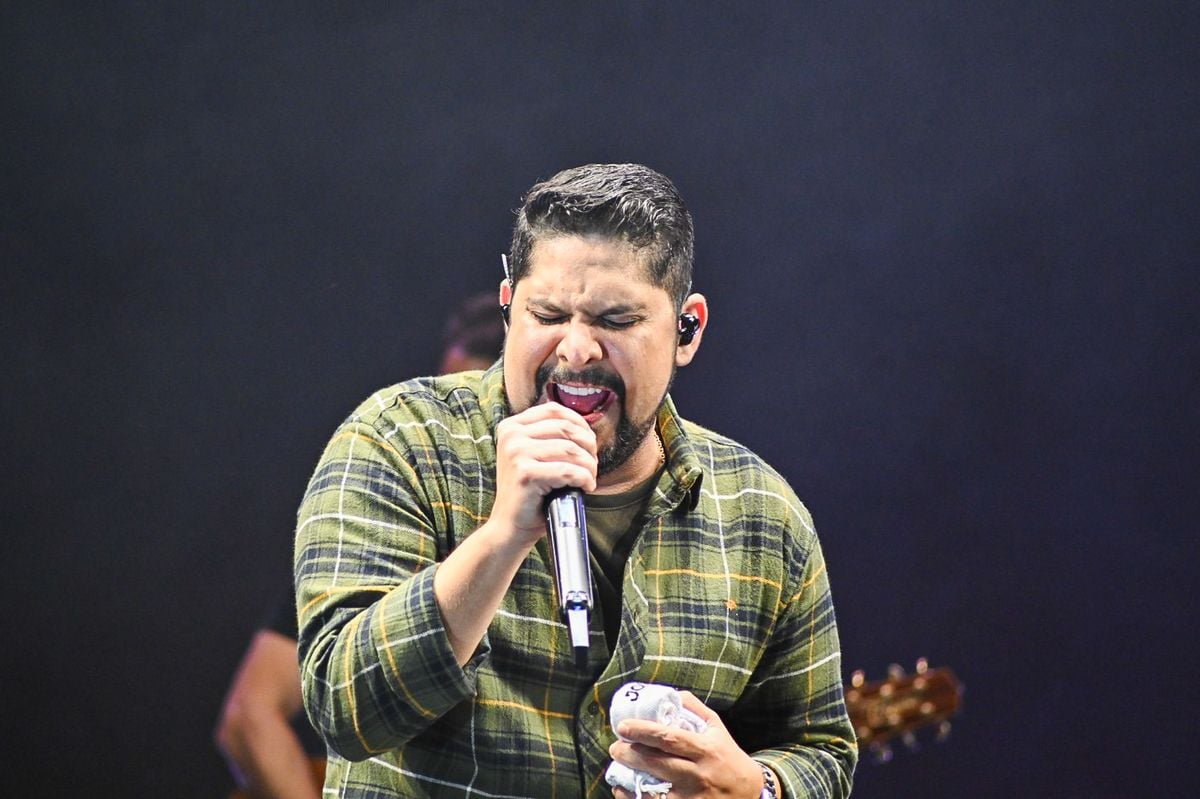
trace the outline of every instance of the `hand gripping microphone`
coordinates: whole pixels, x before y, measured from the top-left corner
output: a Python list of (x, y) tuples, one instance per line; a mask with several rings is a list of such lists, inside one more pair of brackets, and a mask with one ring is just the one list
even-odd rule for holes
[(577, 668), (585, 670), (588, 660), (590, 611), (593, 605), (593, 596), (585, 511), (582, 492), (577, 488), (565, 487), (551, 491), (546, 500), (546, 514), (556, 577), (560, 609), (569, 631)]

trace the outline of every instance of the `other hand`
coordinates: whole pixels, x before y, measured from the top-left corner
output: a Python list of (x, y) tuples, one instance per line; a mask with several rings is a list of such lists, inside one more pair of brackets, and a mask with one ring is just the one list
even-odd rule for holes
[[(672, 783), (669, 799), (759, 799), (763, 784), (761, 767), (734, 740), (717, 714), (702, 703), (692, 693), (684, 691), (681, 695), (684, 707), (701, 717), (708, 725), (704, 732), (696, 733), (646, 720), (629, 719), (621, 723), (619, 733), (623, 737), (610, 746), (609, 753), (614, 760)], [(616, 787), (613, 794), (619, 799), (634, 799), (633, 794)]]

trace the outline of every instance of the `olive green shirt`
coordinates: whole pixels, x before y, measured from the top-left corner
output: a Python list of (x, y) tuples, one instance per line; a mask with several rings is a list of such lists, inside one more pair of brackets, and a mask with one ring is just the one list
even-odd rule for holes
[(692, 692), (717, 713), (742, 748), (778, 773), (785, 797), (843, 797), (848, 794), (858, 751), (843, 699), (836, 624), (822, 552), (809, 515), (782, 477), (742, 445), (681, 419), (668, 398), (656, 421), (668, 457), (634, 533), (623, 575), (615, 648), (607, 646), (603, 605), (592, 614), (589, 668), (577, 671), (556, 600), (548, 543), (543, 539), (529, 553), (466, 668), (456, 662), (432, 590), (437, 564), (488, 517), (495, 496), (495, 426), (509, 413), (499, 363), (487, 371), (408, 381), (372, 395), (338, 428), (316, 467), (299, 510), (295, 558), (303, 688), (308, 715), (330, 749), (325, 795), (345, 797), (607, 797), (608, 746), (615, 740), (606, 716), (612, 693), (627, 681), (666, 683)]

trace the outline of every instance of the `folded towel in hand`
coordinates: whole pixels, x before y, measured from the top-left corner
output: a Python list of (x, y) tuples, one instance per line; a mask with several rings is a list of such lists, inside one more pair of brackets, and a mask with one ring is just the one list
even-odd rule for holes
[[(666, 685), (631, 682), (624, 685), (614, 693), (610, 709), (610, 723), (615, 734), (620, 723), (627, 719), (643, 719), (693, 732), (703, 732), (706, 728), (705, 722), (694, 713), (682, 707), (682, 699), (678, 690)], [(645, 794), (666, 795), (673, 785), (643, 771), (636, 770), (614, 761), (606, 771), (605, 780), (610, 786), (623, 788), (633, 793), (639, 799)]]

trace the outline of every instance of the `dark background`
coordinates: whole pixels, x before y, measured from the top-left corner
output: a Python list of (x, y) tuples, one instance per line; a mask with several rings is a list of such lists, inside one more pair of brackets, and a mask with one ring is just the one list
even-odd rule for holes
[(207, 3), (5, 4), (0, 14), (3, 426), (3, 676), (0, 759), (5, 795), (225, 796), (231, 782), (210, 740), (220, 701), (237, 660), (289, 567), (294, 508), (331, 429), (374, 388), (434, 368), (443, 314), (466, 292), (496, 287), (514, 209), (527, 186), (563, 167), (591, 161), (642, 161), (673, 177), (697, 222), (697, 288), (709, 296), (713, 318), (696, 363), (681, 374), (674, 393), (683, 413), (755, 447), (786, 475), (814, 514), (827, 552), (843, 638), (843, 668), (881, 677), (890, 661), (952, 666), (968, 689), (952, 738), (859, 770), (856, 797), (1183, 796), (1193, 792), (1194, 671), (1197, 385), (1197, 4), (1003, 2), (744, 5), (671, 2), (320, 5)]

